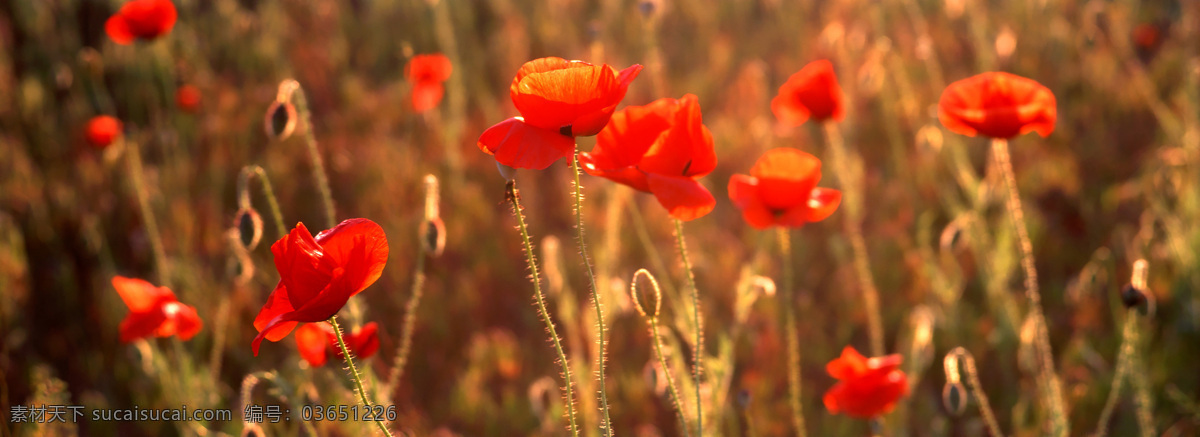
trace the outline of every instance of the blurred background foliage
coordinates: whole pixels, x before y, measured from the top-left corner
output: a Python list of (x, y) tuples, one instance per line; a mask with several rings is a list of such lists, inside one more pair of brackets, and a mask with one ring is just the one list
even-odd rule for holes
[[(960, 345), (977, 357), (980, 377), (1005, 433), (1038, 436), (1047, 417), (1037, 396), (1016, 245), (985, 139), (950, 134), (936, 121), (936, 103), (947, 82), (999, 69), (1035, 79), (1058, 96), (1058, 126), (1049, 139), (1027, 134), (1011, 142), (1014, 164), (1031, 229), (1053, 349), (1075, 435), (1090, 435), (1109, 392), (1126, 315), (1117, 296), (1136, 258), (1150, 261), (1149, 288), (1158, 310), (1143, 320), (1135, 375), (1148, 386), (1155, 426), (1166, 436), (1200, 433), (1200, 262), (1200, 2), (1113, 0), (546, 1), (482, 0), (178, 0), (179, 21), (167, 38), (123, 47), (105, 37), (104, 23), (121, 1), (8, 0), (0, 3), (0, 399), (7, 431), (20, 435), (241, 435), (244, 404), (285, 405), (293, 420), (261, 426), (269, 434), (363, 435), (372, 429), (351, 423), (299, 424), (300, 405), (355, 403), (341, 370), (304, 366), (290, 338), (251, 354), (252, 319), (277, 280), (267, 243), (252, 251), (253, 279), (242, 286), (227, 233), (237, 209), (236, 177), (244, 165), (259, 164), (270, 175), (288, 226), (301, 221), (318, 230), (324, 216), (302, 138), (271, 142), (262, 121), (280, 81), (294, 77), (308, 93), (315, 134), (326, 162), (339, 219), (366, 216), (384, 226), (392, 252), (381, 280), (357, 298), (351, 324), (378, 321), (384, 338), (381, 353), (363, 362), (378, 401), (397, 406), (393, 429), (415, 435), (562, 435), (565, 427), (553, 354), (534, 309), (519, 239), (493, 161), (473, 144), (483, 128), (514, 114), (507, 86), (521, 63), (544, 55), (645, 67), (623, 104), (696, 93), (715, 139), (720, 165), (704, 181), (719, 201), (714, 213), (684, 226), (706, 314), (709, 430), (725, 435), (781, 435), (790, 432), (778, 303), (756, 275), (780, 277), (772, 235), (746, 226), (726, 195), (726, 182), (771, 147), (795, 147), (826, 157), (819, 127), (779, 128), (768, 103), (788, 76), (813, 59), (831, 58), (847, 97), (848, 117), (840, 126), (865, 178), (865, 235), (881, 297), (887, 350), (903, 354), (913, 390), (883, 428), (893, 436), (983, 435), (975, 406), (956, 417), (942, 407), (942, 355)], [(677, 381), (687, 384), (689, 332), (670, 219), (650, 196), (585, 175), (586, 219), (610, 327), (608, 391), (618, 434), (680, 435), (655, 371), (646, 325), (629, 304), (628, 283), (635, 269), (647, 267), (664, 283), (666, 340)], [(867, 423), (826, 413), (819, 396), (834, 383), (823, 368), (847, 344), (866, 350), (866, 318), (838, 217), (794, 231), (805, 406), (810, 435), (866, 435)], [(565, 338), (588, 436), (596, 432), (594, 321), (573, 236), (568, 168), (558, 163), (547, 171), (519, 171), (524, 204), (544, 268), (553, 313)], [(127, 311), (108, 281), (117, 274), (154, 280), (154, 256), (123, 154), (140, 150), (147, 193), (168, 260), (167, 281), (182, 301), (197, 308), (206, 326), (197, 338), (120, 344), (116, 327)], [(430, 260), (409, 366), (397, 390), (382, 390), (378, 376), (390, 371), (418, 252), (425, 173), (440, 177), (447, 244), (444, 255)], [(89, 408), (229, 408), (232, 422), (144, 423), (85, 422), (56, 428), (6, 423), (10, 406), (35, 403), (84, 405)], [(411, 55), (444, 52), (454, 67), (442, 105), (430, 114), (413, 113), (403, 70)], [(98, 113), (124, 120), (127, 147), (87, 148), (81, 126)], [(1122, 395), (1109, 434), (1136, 434), (1133, 397)], [(174, 91), (186, 83), (202, 90), (201, 109), (195, 115), (175, 109)], [(824, 185), (837, 186), (838, 176), (826, 168)], [(257, 188), (252, 203), (268, 214)], [(280, 236), (268, 225), (266, 243)]]

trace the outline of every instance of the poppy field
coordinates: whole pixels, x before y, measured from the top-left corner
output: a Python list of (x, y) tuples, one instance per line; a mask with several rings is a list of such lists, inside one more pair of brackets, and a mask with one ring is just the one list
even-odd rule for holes
[(0, 3), (0, 376), (0, 436), (363, 436), (1195, 436), (1200, 430), (1200, 2), (1177, 0), (588, 1), (328, 0), (17, 0)]

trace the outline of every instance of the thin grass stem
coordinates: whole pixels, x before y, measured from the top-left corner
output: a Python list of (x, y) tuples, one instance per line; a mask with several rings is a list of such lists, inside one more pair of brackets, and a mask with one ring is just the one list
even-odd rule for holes
[(506, 186), (506, 198), (510, 202), (513, 212), (517, 219), (525, 251), (527, 264), (531, 272), (531, 278), (534, 286), (535, 298), (540, 316), (544, 322), (549, 333), (561, 366), (564, 379), (565, 402), (572, 436), (578, 436), (579, 432), (576, 422), (576, 414), (574, 404), (571, 371), (554, 324), (551, 319), (545, 304), (545, 299), (541, 289), (538, 269), (532, 245), (519, 201), (519, 193), (517, 189), (515, 180), (509, 180)]
[(790, 236), (790, 232), (787, 228), (779, 227), (777, 233), (782, 265), (783, 287), (780, 301), (783, 308), (788, 362), (787, 369), (789, 404), (792, 414), (792, 420), (796, 435), (802, 437), (807, 435), (801, 400), (801, 379), (800, 370), (801, 362), (795, 303), (794, 276)]
[(1021, 256), (1021, 264), (1025, 274), (1025, 288), (1026, 296), (1030, 303), (1031, 316), (1036, 324), (1035, 343), (1039, 358), (1039, 384), (1042, 388), (1044, 401), (1050, 413), (1053, 434), (1059, 436), (1069, 435), (1069, 427), (1063, 403), (1060, 384), (1055, 371), (1047, 326), (1042, 308), (1034, 256), (1017, 186), (1006, 139), (992, 139), (992, 148), (995, 159), (1001, 170), (1008, 194), (1006, 204), (1017, 233)]
[(697, 424), (697, 436), (703, 436), (703, 408), (701, 384), (703, 369), (704, 345), (703, 325), (697, 288), (691, 264), (688, 255), (685, 240), (683, 235), (682, 220), (674, 219), (677, 244), (684, 268), (686, 278), (691, 291), (691, 299), (695, 328), (695, 343), (693, 349), (693, 379), (695, 384)]
[(149, 195), (145, 185), (140, 150), (136, 141), (125, 140), (128, 170), (131, 184), (136, 196), (141, 217), (147, 238), (150, 244), (155, 264), (155, 271), (157, 280), (160, 286), (169, 287), (169, 269), (164, 247), (159, 230), (157, 221), (151, 209)]
[(945, 355), (944, 364), (948, 385), (954, 385), (961, 384), (961, 377), (959, 371), (959, 363), (961, 362), (967, 373), (967, 379), (970, 393), (976, 400), (979, 406), (979, 410), (992, 437), (1000, 437), (1004, 435), (999, 426), (989, 402), (978, 377), (978, 373), (974, 358), (965, 348), (957, 347)]
[[(331, 324), (340, 349), (347, 364), (361, 402), (370, 411), (371, 405), (362, 381), (362, 378), (345, 343), (342, 331), (338, 323), (335, 315), (329, 319), (329, 323)], [(386, 436), (392, 436), (391, 432), (387, 428), (383, 421), (376, 420), (375, 422), (381, 432)]]
[(311, 114), (305, 92), (298, 82), (295, 82), (293, 101), (298, 115), (303, 124), (303, 131), (306, 147), (313, 164), (312, 173), (317, 185), (322, 201), (326, 218), (327, 229), (333, 228), (336, 224), (336, 217), (334, 204), (326, 170), (320, 152), (311, 121)]
[[(658, 281), (648, 270), (643, 268), (635, 272), (630, 284), (630, 290), (631, 298), (638, 313), (645, 317), (649, 326), (649, 330), (657, 360), (662, 368), (676, 414), (680, 424), (680, 428), (686, 437), (690, 437), (690, 433), (685, 416), (682, 401), (663, 349), (659, 332), (658, 320), (662, 299), (662, 293)], [(637, 289), (638, 278), (643, 276), (649, 281), (655, 293), (655, 305), (653, 313), (647, 313), (641, 303)]]
[(580, 171), (578, 165), (578, 150), (571, 155), (570, 165), (574, 178), (574, 188), (573, 192), (574, 210), (576, 221), (576, 238), (589, 280), (592, 302), (595, 309), (598, 329), (597, 338), (599, 351), (597, 359), (597, 372), (603, 421), (602, 426), (603, 434), (610, 437), (613, 435), (606, 389), (605, 376), (606, 349), (605, 340), (605, 323), (600, 298), (598, 294), (596, 280), (591, 260), (587, 250), (582, 212), (583, 197)]

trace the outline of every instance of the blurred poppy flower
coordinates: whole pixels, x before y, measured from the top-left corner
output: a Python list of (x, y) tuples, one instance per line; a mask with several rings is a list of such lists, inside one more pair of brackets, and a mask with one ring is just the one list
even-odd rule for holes
[[(332, 327), (329, 323), (325, 322), (305, 323), (297, 328), (295, 337), (300, 356), (313, 367), (323, 366), (331, 355), (340, 359), (344, 358)], [(379, 348), (378, 327), (376, 322), (370, 322), (351, 333), (344, 333), (343, 338), (347, 348), (353, 355), (361, 359), (370, 358)]]
[(126, 3), (112, 16), (108, 19), (105, 25), (106, 32), (113, 41), (119, 44), (126, 45), (133, 43), (135, 39), (152, 40), (170, 32), (177, 19), (177, 11), (171, 0), (133, 0)]
[(252, 342), (253, 352), (257, 355), (260, 343), (265, 338), (276, 342), (288, 335), (299, 322), (318, 322), (327, 320), (337, 313), (351, 297), (372, 284), (380, 277), (389, 253), (386, 237), (381, 227), (370, 220), (358, 218), (344, 221), (333, 228), (322, 232), (314, 238), (303, 224), (299, 223), (291, 232), (272, 245), (275, 266), (282, 278), (255, 319), (254, 324), (259, 333)]
[(791, 148), (775, 148), (764, 153), (750, 170), (750, 175), (735, 174), (731, 177), (728, 187), (729, 196), (736, 206), (742, 210), (743, 218), (756, 229), (764, 229), (771, 226), (800, 227), (807, 223), (821, 221), (831, 215), (839, 205), (842, 195), (840, 190), (816, 187), (821, 177), (821, 161), (811, 154)]
[(1006, 139), (1032, 131), (1036, 132), (1044, 138), (1053, 132), (1056, 120), (1056, 99), (1050, 90), (1034, 80), (1003, 72), (988, 72), (954, 82), (947, 87), (941, 96), (938, 107), (938, 118), (947, 129), (960, 134), (973, 137), (979, 134), (993, 138)]
[(114, 140), (122, 134), (123, 126), (122, 122), (114, 117), (106, 115), (100, 115), (90, 119), (85, 126), (85, 130), (84, 135), (87, 142), (92, 146), (99, 149), (104, 149), (113, 143)]
[(631, 106), (616, 112), (609, 123), (598, 135), (596, 147), (590, 152), (583, 152), (578, 156), (583, 168), (588, 174), (604, 177), (644, 192), (652, 193), (674, 218), (686, 221), (704, 216), (715, 207), (715, 198), (696, 179), (705, 176), (715, 168), (717, 162), (711, 134), (703, 124), (697, 97), (689, 94), (680, 99), (664, 98), (643, 106)]
[(476, 144), (485, 152), (493, 155), (500, 164), (517, 168), (543, 169), (559, 159), (569, 157), (575, 150), (574, 137), (596, 135), (605, 127), (619, 102), (624, 98), (628, 87), (643, 67), (636, 64), (620, 71), (606, 65), (596, 66), (580, 61), (569, 61), (554, 56), (526, 62), (519, 70), (510, 87), (510, 97), (522, 116), (509, 118), (484, 131)]
[(1161, 33), (1158, 27), (1152, 24), (1147, 23), (1143, 23), (1135, 26), (1131, 33), (1132, 40), (1139, 49), (1148, 50), (1154, 48), (1161, 41)]
[(846, 346), (840, 357), (828, 363), (825, 368), (829, 374), (840, 381), (825, 393), (823, 400), (828, 411), (833, 414), (843, 413), (854, 418), (871, 419), (890, 412), (899, 400), (908, 393), (908, 383), (905, 373), (898, 368), (903, 359), (900, 355), (894, 354), (883, 357), (866, 358), (850, 346)]
[(810, 63), (794, 74), (780, 87), (778, 95), (772, 100), (771, 109), (779, 121), (790, 126), (799, 126), (811, 118), (821, 121), (831, 118), (839, 122), (845, 118), (842, 91), (833, 70), (832, 63), (827, 60), (818, 60)]
[(449, 78), (452, 71), (452, 65), (447, 57), (439, 53), (433, 54), (415, 55), (407, 65), (405, 74), (407, 79), (413, 83), (412, 90), (412, 104), (415, 111), (424, 112), (435, 108), (440, 102), (444, 93), (443, 83)]
[(172, 335), (178, 335), (180, 339), (185, 341), (190, 339), (199, 332), (203, 324), (194, 308), (179, 302), (173, 292), (165, 287), (157, 287), (144, 280), (119, 276), (113, 276), (112, 284), (130, 311), (129, 315), (119, 324), (120, 342), (127, 343), (142, 338), (153, 336), (158, 337), (168, 337)]
[(201, 93), (199, 89), (192, 85), (184, 85), (177, 88), (175, 97), (176, 99), (176, 104), (179, 109), (191, 113), (196, 112), (199, 108), (201, 100)]

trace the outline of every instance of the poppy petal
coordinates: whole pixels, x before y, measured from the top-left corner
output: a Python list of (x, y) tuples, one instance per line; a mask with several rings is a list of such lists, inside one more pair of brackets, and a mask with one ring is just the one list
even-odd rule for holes
[(702, 124), (702, 117), (697, 97), (689, 93), (677, 101), (676, 109), (672, 116), (671, 127), (655, 141), (637, 166), (643, 171), (674, 176), (701, 177), (711, 172), (717, 166), (712, 136), (707, 127)]
[(598, 110), (590, 112), (580, 116), (571, 124), (573, 136), (590, 136), (595, 135), (603, 130), (609, 122), (618, 104), (624, 99), (629, 85), (638, 75), (642, 69), (641, 65), (636, 64), (623, 70), (617, 74), (617, 88), (608, 91), (609, 104)]
[(297, 329), (295, 335), (298, 351), (303, 359), (312, 367), (319, 367), (324, 365), (328, 358), (326, 352), (330, 342), (326, 330), (320, 326), (323, 322), (311, 323), (304, 324)]
[(955, 82), (947, 87), (939, 100), (938, 118), (948, 130), (967, 136), (981, 134), (994, 138), (1009, 138), (1029, 132), (1036, 132), (1044, 138), (1053, 132), (1056, 120), (1056, 101), (1052, 91), (1034, 80), (1003, 72), (988, 72)]
[(854, 348), (850, 346), (845, 346), (840, 357), (830, 362), (826, 365), (826, 369), (829, 374), (836, 379), (843, 380), (850, 379), (867, 371), (867, 359)]
[(810, 63), (794, 74), (780, 87), (778, 95), (772, 100), (772, 110), (780, 121), (787, 125), (796, 126), (804, 123), (810, 117), (819, 120), (833, 119), (837, 121), (844, 119), (844, 106), (842, 102), (842, 92), (831, 62), (827, 60), (818, 60)]
[(274, 255), (274, 262), (289, 300), (295, 307), (304, 306), (306, 302), (316, 297), (329, 284), (335, 264), (331, 259), (327, 259), (321, 247), (315, 240), (303, 223), (299, 223), (290, 233), (273, 244), (271, 248)]
[(602, 168), (597, 165), (596, 158), (586, 152), (579, 153), (579, 162), (582, 169), (588, 174), (601, 177), (626, 185), (643, 192), (650, 192), (645, 173), (632, 166), (612, 168)]
[(127, 45), (132, 44), (135, 38), (125, 18), (122, 14), (118, 13), (108, 18), (105, 24), (105, 30), (108, 36), (116, 43), (122, 45)]
[(354, 347), (352, 349), (353, 354), (359, 358), (365, 359), (374, 355), (379, 350), (380, 342), (378, 335), (378, 325), (374, 322), (369, 322), (364, 325), (352, 335)]
[(119, 335), (121, 343), (128, 343), (138, 339), (147, 337), (153, 335), (156, 331), (163, 323), (166, 317), (162, 311), (158, 310), (152, 310), (143, 312), (131, 312), (123, 319), (119, 326)]
[(405, 73), (407, 80), (415, 82), (444, 82), (450, 77), (452, 70), (452, 65), (448, 57), (442, 54), (423, 54), (414, 56), (407, 65)]
[(202, 328), (203, 324), (197, 313), (195, 308), (178, 302), (169, 302), (162, 307), (161, 311), (164, 315), (163, 323), (156, 330), (155, 335), (159, 337), (168, 337), (172, 335), (177, 335), (181, 340), (185, 341), (189, 340), (199, 332)]
[(809, 209), (808, 215), (806, 219), (809, 222), (816, 222), (821, 221), (833, 214), (840, 204), (842, 198), (842, 194), (839, 190), (819, 187), (813, 190), (807, 205)]
[(513, 103), (529, 125), (556, 132), (575, 124), (582, 118), (589, 129), (599, 121), (595, 118), (602, 117), (602, 122), (589, 134), (594, 135), (606, 124), (612, 111), (603, 114), (606, 107), (616, 107), (609, 95), (618, 89), (619, 84), (613, 70), (606, 66), (595, 66), (580, 62), (570, 62), (562, 68), (529, 73), (513, 85)]
[(139, 313), (157, 310), (165, 301), (172, 301), (176, 299), (174, 293), (166, 287), (157, 287), (144, 280), (119, 276), (114, 276), (111, 283), (132, 313)]
[[(267, 301), (261, 309), (254, 321), (254, 326), (260, 333), (264, 332), (271, 321), (287, 313), (293, 312), (294, 308), (288, 298), (288, 293), (282, 281), (268, 297)], [(277, 325), (265, 333), (265, 338), (274, 341), (278, 341), (287, 336), (296, 326), (296, 322), (291, 322)]]
[(333, 228), (323, 231), (315, 237), (315, 241), (320, 244), (323, 251), (336, 265), (345, 266), (342, 280), (346, 282), (350, 296), (358, 293), (375, 282), (381, 275), (389, 255), (389, 248), (384, 230), (377, 224), (369, 219), (357, 218), (343, 221)]
[(750, 174), (758, 179), (760, 198), (768, 208), (776, 210), (786, 210), (807, 204), (809, 199), (806, 194), (812, 192), (821, 177), (821, 161), (814, 156), (796, 149), (786, 148), (770, 149), (760, 157), (752, 168)]
[(443, 98), (444, 92), (444, 88), (441, 82), (433, 81), (421, 81), (413, 85), (412, 92), (412, 103), (414, 111), (419, 112), (425, 112), (436, 108)]
[(711, 193), (702, 185), (693, 179), (684, 177), (670, 177), (649, 173), (646, 177), (650, 191), (655, 197), (668, 211), (673, 218), (684, 221), (690, 221), (705, 215), (713, 210), (716, 202)]
[(678, 108), (675, 99), (663, 98), (646, 105), (627, 107), (613, 114), (607, 126), (598, 134), (595, 148), (590, 153), (596, 166), (601, 169), (612, 169), (638, 165), (645, 155), (665, 131), (669, 129), (674, 119), (674, 114)]
[(486, 130), (480, 137), (477, 143), (481, 150), (494, 155), (497, 162), (513, 168), (545, 169), (559, 159), (569, 157), (575, 150), (574, 138), (526, 124), (522, 117), (513, 117), (497, 124)]
[(775, 224), (775, 216), (759, 199), (757, 179), (748, 175), (735, 174), (730, 179), (727, 190), (732, 201), (742, 211), (743, 219), (755, 229), (763, 230)]

